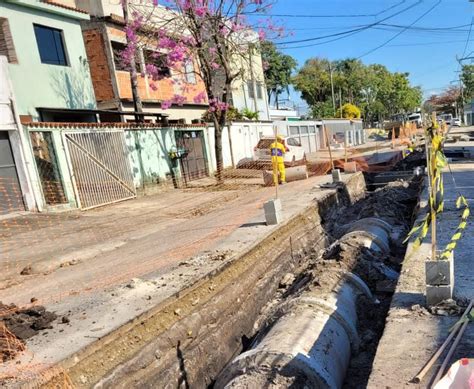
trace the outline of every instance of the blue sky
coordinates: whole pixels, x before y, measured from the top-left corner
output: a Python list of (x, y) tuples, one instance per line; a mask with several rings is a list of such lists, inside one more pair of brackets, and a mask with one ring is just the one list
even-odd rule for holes
[[(388, 40), (394, 38), (389, 44), (361, 58), (364, 63), (379, 63), (385, 65), (392, 71), (409, 72), (411, 82), (422, 87), (425, 96), (438, 92), (447, 86), (458, 77), (456, 55), (461, 56), (464, 51), (474, 11), (474, 3), (467, 0), (387, 0), (276, 0), (271, 15), (333, 15), (338, 16), (325, 18), (315, 17), (274, 17), (278, 24), (283, 24), (293, 35), (279, 41), (292, 41), (318, 37), (354, 29), (377, 22), (409, 7), (414, 6), (406, 11), (383, 22), (403, 26), (413, 24), (412, 28), (399, 34), (403, 28), (386, 26), (378, 26), (329, 43), (315, 46), (281, 50), (297, 59), (300, 66), (310, 57), (323, 57), (334, 60), (350, 57), (358, 57), (374, 49)], [(474, 51), (474, 26), (473, 27), (465, 56)], [(325, 41), (319, 40), (290, 44), (286, 46), (304, 46)], [(448, 28), (462, 25), (454, 30), (428, 31), (424, 28)], [(353, 17), (338, 17), (343, 15), (368, 15)], [(433, 7), (432, 11), (422, 16)]]

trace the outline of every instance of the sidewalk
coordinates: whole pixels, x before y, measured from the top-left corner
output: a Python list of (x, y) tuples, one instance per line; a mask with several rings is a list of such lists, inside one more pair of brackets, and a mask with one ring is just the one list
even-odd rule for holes
[[(396, 291), (393, 297), (383, 336), (379, 344), (368, 386), (370, 388), (390, 387), (394, 388), (407, 387), (427, 387), (441, 364), (444, 354), (438, 361), (420, 384), (408, 383), (418, 372), (447, 337), (449, 328), (458, 320), (459, 316), (434, 316), (425, 309), (425, 285), (424, 260), (430, 256), (431, 243), (429, 235), (417, 252), (409, 245)], [(454, 297), (457, 301), (465, 303), (474, 298), (474, 270), (472, 253), (474, 249), (474, 224), (472, 218), (472, 209), (474, 202), (474, 161), (458, 161), (451, 163), (453, 178), (447, 170), (444, 174), (445, 198), (445, 212), (438, 218), (437, 228), (439, 247), (444, 247), (449, 241), (460, 221), (460, 213), (454, 205), (459, 192), (454, 188), (453, 176), (459, 190), (471, 204), (471, 216), (463, 236), (459, 242), (454, 253), (455, 273), (455, 284)], [(474, 358), (474, 324), (470, 323), (452, 359), (450, 364), (463, 357)], [(427, 193), (425, 189), (421, 206), (427, 207)], [(460, 144), (446, 144), (447, 149), (458, 149)], [(419, 213), (424, 215), (426, 209), (422, 208)]]
[[(22, 357), (22, 364), (54, 364), (101, 338), (183, 289), (204, 278), (276, 230), (279, 226), (265, 226), (262, 204), (275, 196), (275, 187), (219, 192), (178, 191), (122, 203), (109, 207), (83, 213), (55, 215), (42, 225), (42, 215), (33, 215), (18, 219), (9, 231), (7, 258), (24, 266), (28, 253), (35, 253), (36, 262), (32, 266), (33, 270), (41, 264), (52, 264), (49, 272), (20, 276), (11, 276), (11, 286), (0, 291), (0, 302), (27, 305), (33, 297), (41, 304), (59, 316), (68, 316), (69, 325), (54, 324), (53, 329), (27, 340), (28, 353)], [(336, 190), (320, 189), (318, 185), (330, 181), (329, 175), (291, 183), (279, 188), (284, 220), (289, 220), (304, 210), (318, 198), (323, 198)], [(72, 258), (81, 254), (83, 258), (71, 263), (58, 266), (57, 258)], [(38, 229), (29, 230), (33, 218), (38, 218)], [(49, 234), (57, 235), (54, 239), (47, 239)], [(352, 175), (345, 175), (343, 179), (348, 180)]]

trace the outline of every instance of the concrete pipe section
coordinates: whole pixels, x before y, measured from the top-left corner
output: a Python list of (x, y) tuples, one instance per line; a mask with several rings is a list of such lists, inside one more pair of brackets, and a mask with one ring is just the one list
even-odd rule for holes
[(321, 388), (338, 388), (342, 386), (352, 353), (357, 350), (359, 342), (357, 331), (357, 320), (356, 303), (358, 295), (363, 293), (373, 300), (369, 290), (360, 278), (352, 274), (348, 277), (343, 277), (335, 289), (329, 293), (321, 294), (319, 290), (308, 291), (288, 305), (285, 312), (256, 347), (235, 358), (223, 371), (216, 382), (215, 388), (252, 387), (264, 387), (270, 382), (275, 386), (287, 387), (291, 386)]
[(343, 237), (341, 237), (340, 242), (347, 242), (354, 241), (372, 250), (386, 254), (390, 253), (390, 235), (392, 227), (386, 222), (378, 218), (370, 217), (372, 218), (367, 218), (361, 219), (349, 225), (347, 231)]

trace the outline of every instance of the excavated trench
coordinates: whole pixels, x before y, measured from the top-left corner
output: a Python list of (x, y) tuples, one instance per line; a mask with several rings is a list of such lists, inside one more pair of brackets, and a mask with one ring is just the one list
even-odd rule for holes
[(364, 387), (367, 382), (405, 251), (402, 242), (412, 224), (421, 185), (419, 177), (388, 184), (373, 191), (367, 191), (362, 174), (354, 174), (332, 191), (327, 191), (303, 212), (284, 223), (257, 244), (209, 275), (61, 363), (59, 372), (37, 386), (53, 387), (64, 380), (63, 373), (77, 388), (194, 387)]
[(254, 326), (261, 329), (246, 343), (246, 348), (224, 368), (214, 384), (214, 388), (251, 387), (335, 387), (358, 388), (366, 386), (379, 340), (382, 335), (389, 306), (398, 278), (405, 250), (403, 241), (413, 222), (414, 211), (417, 206), (421, 183), (421, 178), (414, 176), (405, 180), (393, 182), (367, 193), (365, 197), (350, 206), (332, 209), (326, 216), (322, 224), (330, 244), (324, 249), (312, 246), (306, 247), (298, 254), (302, 256), (301, 267), (294, 272), (285, 274), (281, 280), (277, 294), (262, 310)]

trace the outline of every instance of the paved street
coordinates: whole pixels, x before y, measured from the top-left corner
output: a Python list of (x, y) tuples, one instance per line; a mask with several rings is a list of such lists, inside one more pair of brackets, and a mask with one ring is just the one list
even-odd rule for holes
[[(450, 329), (459, 319), (459, 317), (439, 316), (429, 314), (425, 309), (425, 275), (424, 260), (430, 257), (431, 239), (429, 234), (424, 244), (416, 251), (409, 245), (396, 291), (393, 298), (384, 333), (379, 345), (368, 387), (376, 389), (384, 386), (399, 387), (407, 385), (447, 337)], [(445, 200), (445, 211), (438, 218), (437, 226), (438, 242), (440, 250), (449, 242), (460, 221), (460, 212), (456, 209), (455, 202), (460, 192), (466, 197), (471, 207), (471, 215), (462, 239), (458, 243), (454, 255), (454, 271), (455, 279), (454, 298), (466, 304), (474, 298), (474, 268), (472, 264), (472, 253), (474, 249), (474, 223), (472, 217), (472, 209), (474, 202), (474, 161), (470, 160), (455, 160), (450, 163), (452, 174), (447, 168), (444, 174)], [(471, 357), (474, 349), (474, 327), (469, 325), (451, 361), (453, 362), (464, 357)], [(474, 150), (474, 141), (459, 141), (446, 144), (446, 151), (461, 150)], [(440, 359), (419, 385), (410, 386), (423, 388), (428, 386), (442, 360)], [(451, 130), (450, 135), (461, 134), (465, 136), (474, 135), (474, 127)], [(427, 205), (427, 189), (422, 196), (422, 207)], [(419, 214), (424, 214), (427, 209), (422, 209)]]

